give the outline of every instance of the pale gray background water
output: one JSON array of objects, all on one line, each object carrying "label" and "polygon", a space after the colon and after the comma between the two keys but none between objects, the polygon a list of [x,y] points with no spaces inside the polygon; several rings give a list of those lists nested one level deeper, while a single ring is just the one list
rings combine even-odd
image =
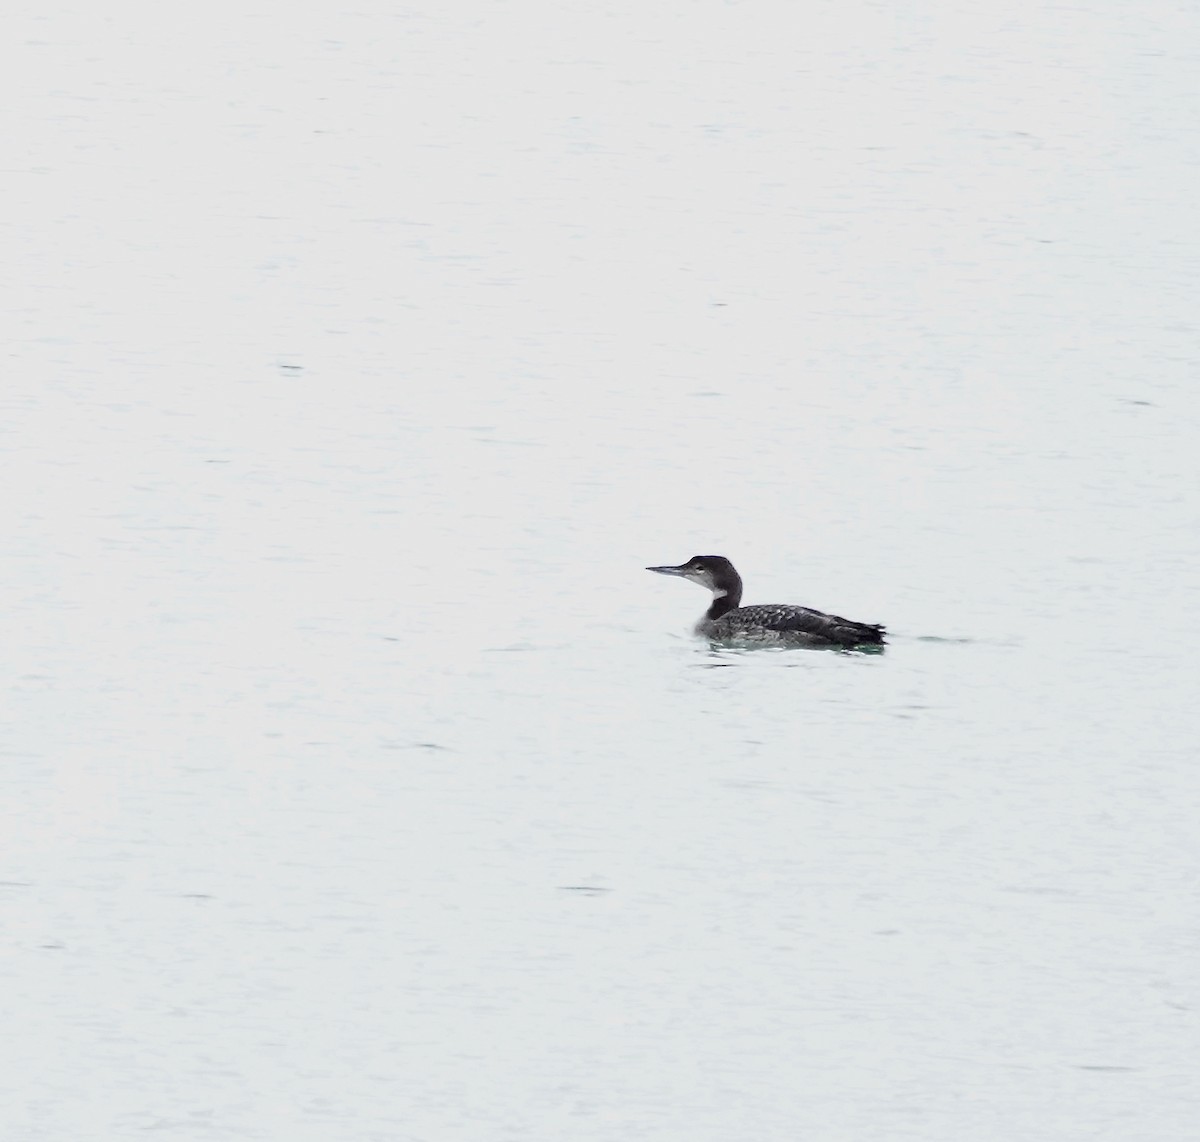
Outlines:
[{"label": "pale gray background water", "polygon": [[[1190,4],[756,3],[360,5],[300,10],[244,6],[31,5],[6,24],[3,247],[4,677],[0,1135],[21,1142],[134,1139],[343,1142],[1040,1140],[1190,1142],[1200,1130],[1200,863],[1197,858],[1197,345],[1200,17]],[[799,601],[891,627],[888,654],[713,653],[687,636],[704,596],[641,568],[711,551],[737,560],[751,601]]]}]

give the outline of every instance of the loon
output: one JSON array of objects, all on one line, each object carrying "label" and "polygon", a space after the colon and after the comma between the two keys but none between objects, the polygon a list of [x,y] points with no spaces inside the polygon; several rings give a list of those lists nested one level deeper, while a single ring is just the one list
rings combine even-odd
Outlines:
[{"label": "loon", "polygon": [[694,631],[715,642],[767,644],[796,647],[838,647],[846,649],[883,644],[885,632],[883,625],[861,623],[800,606],[772,604],[741,607],[742,579],[730,561],[722,556],[695,556],[682,565],[647,567],[651,572],[685,578],[712,591],[712,603]]}]

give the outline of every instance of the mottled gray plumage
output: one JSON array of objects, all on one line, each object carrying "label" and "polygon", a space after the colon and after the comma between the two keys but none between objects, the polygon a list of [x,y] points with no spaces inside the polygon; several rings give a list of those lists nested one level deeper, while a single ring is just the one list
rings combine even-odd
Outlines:
[{"label": "mottled gray plumage", "polygon": [[731,562],[722,556],[696,556],[683,565],[646,568],[657,573],[683,577],[712,591],[713,601],[695,632],[715,642],[729,644],[758,644],[784,646],[816,646],[849,648],[884,644],[884,631],[882,625],[861,623],[801,606],[776,604],[741,607],[742,581]]}]

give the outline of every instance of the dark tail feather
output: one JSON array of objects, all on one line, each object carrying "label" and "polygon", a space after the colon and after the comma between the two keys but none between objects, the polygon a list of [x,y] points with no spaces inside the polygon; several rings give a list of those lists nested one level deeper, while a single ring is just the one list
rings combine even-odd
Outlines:
[{"label": "dark tail feather", "polygon": [[854,623],[845,625],[838,633],[845,639],[845,645],[849,646],[868,645],[885,645],[885,626],[878,624],[868,624]]}]

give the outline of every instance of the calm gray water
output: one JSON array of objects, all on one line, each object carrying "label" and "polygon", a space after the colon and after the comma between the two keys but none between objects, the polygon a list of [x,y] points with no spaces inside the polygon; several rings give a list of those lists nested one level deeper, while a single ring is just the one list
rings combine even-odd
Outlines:
[{"label": "calm gray water", "polygon": [[[1196,667],[1200,493],[1197,462],[1198,13],[1187,5],[1008,6],[719,3],[269,7],[30,6],[7,26],[2,418],[4,671],[0,1135],[21,1142],[168,1138],[200,1142],[887,1141],[1193,1142],[1200,1116]],[[642,569],[712,551],[739,563],[751,602],[800,602],[890,626],[886,655],[713,652],[688,636],[704,595]]]}]

